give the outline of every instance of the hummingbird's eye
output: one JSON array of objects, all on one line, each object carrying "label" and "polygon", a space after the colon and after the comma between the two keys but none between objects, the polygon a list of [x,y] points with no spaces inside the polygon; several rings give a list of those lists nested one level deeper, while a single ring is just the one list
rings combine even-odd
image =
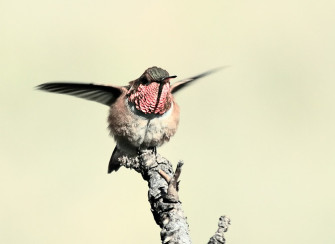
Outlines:
[{"label": "hummingbird's eye", "polygon": [[148,77],[143,77],[140,79],[140,83],[145,85],[149,83],[148,79],[146,78]]}]

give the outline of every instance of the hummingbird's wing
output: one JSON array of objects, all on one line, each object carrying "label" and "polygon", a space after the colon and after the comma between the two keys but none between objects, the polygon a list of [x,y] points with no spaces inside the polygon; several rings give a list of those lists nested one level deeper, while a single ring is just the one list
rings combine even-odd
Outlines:
[{"label": "hummingbird's wing", "polygon": [[211,74],[215,72],[224,68],[229,67],[227,66],[223,66],[225,67],[221,67],[210,70],[195,76],[185,79],[182,80],[175,83],[171,86],[171,93],[175,93],[181,89],[182,88],[190,84],[194,81],[201,78]]},{"label": "hummingbird's wing", "polygon": [[53,82],[45,83],[35,87],[40,90],[57,93],[70,95],[90,100],[98,102],[109,106],[114,103],[114,102],[122,93],[125,88],[113,86],[101,85],[93,84],[73,83]]}]

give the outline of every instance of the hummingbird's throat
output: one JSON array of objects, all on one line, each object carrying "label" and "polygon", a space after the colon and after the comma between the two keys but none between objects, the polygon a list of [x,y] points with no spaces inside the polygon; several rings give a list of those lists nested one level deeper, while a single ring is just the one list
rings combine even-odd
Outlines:
[{"label": "hummingbird's throat", "polygon": [[137,90],[129,94],[128,102],[129,101],[134,104],[136,109],[146,114],[163,114],[171,107],[170,86],[169,82],[163,83],[152,82],[148,85],[139,84]]}]

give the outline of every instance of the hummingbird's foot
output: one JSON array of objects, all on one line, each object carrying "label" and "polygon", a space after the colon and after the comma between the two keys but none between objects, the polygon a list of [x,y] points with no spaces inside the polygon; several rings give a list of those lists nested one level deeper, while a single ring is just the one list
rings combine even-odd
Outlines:
[{"label": "hummingbird's foot", "polygon": [[144,158],[146,153],[147,154],[149,150],[145,149],[143,149],[140,147],[138,147],[137,150],[137,155],[139,156],[137,156],[140,162],[140,163],[144,163],[144,161],[143,156]]},{"label": "hummingbird's foot", "polygon": [[142,152],[140,148],[137,148],[137,155],[140,156],[141,156]]},{"label": "hummingbird's foot", "polygon": [[149,149],[156,157],[157,153],[157,148],[155,147],[149,147],[146,149],[141,149],[140,147],[138,148],[137,149],[137,155],[140,156],[144,153],[148,153]]},{"label": "hummingbird's foot", "polygon": [[151,147],[147,149],[149,149],[153,151],[151,152],[155,155],[157,155],[157,147]]},{"label": "hummingbird's foot", "polygon": [[149,148],[144,148],[146,149],[137,148],[137,161],[141,167],[150,167],[156,163],[156,157],[157,159],[156,152],[156,147],[153,147]]}]

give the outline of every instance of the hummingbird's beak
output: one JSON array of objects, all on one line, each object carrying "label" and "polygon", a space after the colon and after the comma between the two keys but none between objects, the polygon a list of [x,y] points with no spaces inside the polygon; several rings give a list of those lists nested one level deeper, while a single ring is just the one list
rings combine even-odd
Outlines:
[{"label": "hummingbird's beak", "polygon": [[175,75],[171,76],[169,76],[162,79],[160,83],[158,92],[157,99],[155,107],[156,108],[154,109],[155,111],[158,106],[160,99],[162,93],[163,87],[168,81],[169,83],[169,79],[178,77]]},{"label": "hummingbird's beak", "polygon": [[174,75],[173,76],[169,76],[162,79],[162,83],[163,82],[167,80],[172,78],[176,78],[178,76]]}]

